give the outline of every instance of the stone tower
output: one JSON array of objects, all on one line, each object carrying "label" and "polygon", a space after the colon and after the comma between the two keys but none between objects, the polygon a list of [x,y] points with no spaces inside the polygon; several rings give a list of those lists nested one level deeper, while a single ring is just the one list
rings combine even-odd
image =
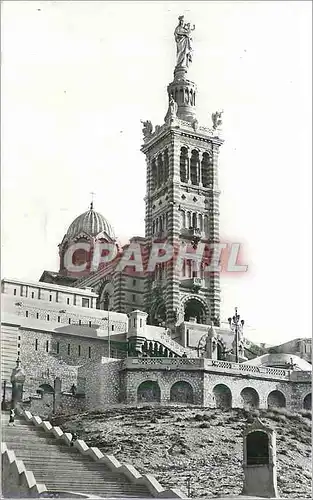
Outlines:
[{"label": "stone tower", "polygon": [[152,324],[166,325],[174,333],[183,322],[209,324],[213,321],[215,326],[219,326],[220,316],[220,297],[219,274],[205,267],[205,257],[208,257],[212,243],[219,243],[219,210],[218,161],[219,149],[223,141],[219,136],[220,114],[213,115],[213,128],[202,127],[198,122],[196,113],[197,89],[196,84],[188,79],[188,69],[192,61],[192,28],[184,20],[182,15],[174,34],[177,48],[177,58],[173,81],[167,87],[169,105],[163,125],[153,128],[150,121],[143,122],[144,143],[142,150],[146,157],[147,170],[145,228],[145,235],[149,246],[156,242],[166,242],[173,246],[175,256],[184,249],[190,254],[198,255],[199,261],[197,265],[195,258],[190,256],[182,261],[181,270],[177,258],[158,265],[146,280],[145,298],[146,310],[149,314],[148,321]]}]

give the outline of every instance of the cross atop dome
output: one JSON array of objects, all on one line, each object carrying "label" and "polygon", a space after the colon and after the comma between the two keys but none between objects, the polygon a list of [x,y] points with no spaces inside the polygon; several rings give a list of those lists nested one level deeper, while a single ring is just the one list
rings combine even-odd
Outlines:
[{"label": "cross atop dome", "polygon": [[97,194],[93,192],[90,192],[91,196],[90,210],[93,210],[94,206],[94,196]]}]

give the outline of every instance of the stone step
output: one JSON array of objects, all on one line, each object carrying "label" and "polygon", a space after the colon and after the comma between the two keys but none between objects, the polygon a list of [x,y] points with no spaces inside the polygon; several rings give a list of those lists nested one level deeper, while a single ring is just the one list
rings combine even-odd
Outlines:
[{"label": "stone step", "polygon": [[80,454],[74,447],[69,447],[59,439],[41,429],[37,428],[31,424],[17,422],[16,427],[3,427],[3,440],[15,453],[17,458],[23,460],[26,468],[34,473],[37,482],[45,484],[48,490],[74,491],[96,495],[105,498],[152,498],[150,493],[144,485],[134,485],[128,481],[126,477],[116,472],[112,472],[105,464],[94,462],[90,456]]}]

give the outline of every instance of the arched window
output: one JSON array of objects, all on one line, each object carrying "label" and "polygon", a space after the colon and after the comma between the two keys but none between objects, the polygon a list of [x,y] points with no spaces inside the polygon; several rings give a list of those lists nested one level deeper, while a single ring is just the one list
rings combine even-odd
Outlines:
[{"label": "arched window", "polygon": [[158,159],[158,187],[159,187],[163,184],[164,180],[164,170],[162,154],[159,154]]},{"label": "arched window", "polygon": [[180,160],[180,178],[181,182],[187,183],[188,179],[188,151],[186,147],[182,147],[181,149]]},{"label": "arched window", "polygon": [[208,153],[203,153],[202,158],[201,166],[202,180],[203,187],[209,187],[210,181],[210,157]]},{"label": "arched window", "polygon": [[157,187],[157,170],[156,161],[154,158],[152,161],[152,190],[155,190]]},{"label": "arched window", "polygon": [[196,185],[200,184],[199,183],[199,153],[197,150],[193,150],[191,154],[190,167],[190,174],[191,184]]},{"label": "arched window", "polygon": [[197,215],[198,214],[194,213],[192,215],[192,226],[195,230],[198,227],[197,222]]},{"label": "arched window", "polygon": [[168,151],[169,150],[165,149],[164,154],[164,177],[165,183],[168,180],[169,176],[169,160]]}]

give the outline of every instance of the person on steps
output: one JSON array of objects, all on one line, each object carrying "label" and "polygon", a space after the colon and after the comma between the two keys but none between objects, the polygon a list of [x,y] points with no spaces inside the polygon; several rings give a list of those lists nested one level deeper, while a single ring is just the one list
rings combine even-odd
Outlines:
[{"label": "person on steps", "polygon": [[11,426],[15,426],[15,410],[13,409],[11,409],[10,412],[9,424],[7,425]]}]

